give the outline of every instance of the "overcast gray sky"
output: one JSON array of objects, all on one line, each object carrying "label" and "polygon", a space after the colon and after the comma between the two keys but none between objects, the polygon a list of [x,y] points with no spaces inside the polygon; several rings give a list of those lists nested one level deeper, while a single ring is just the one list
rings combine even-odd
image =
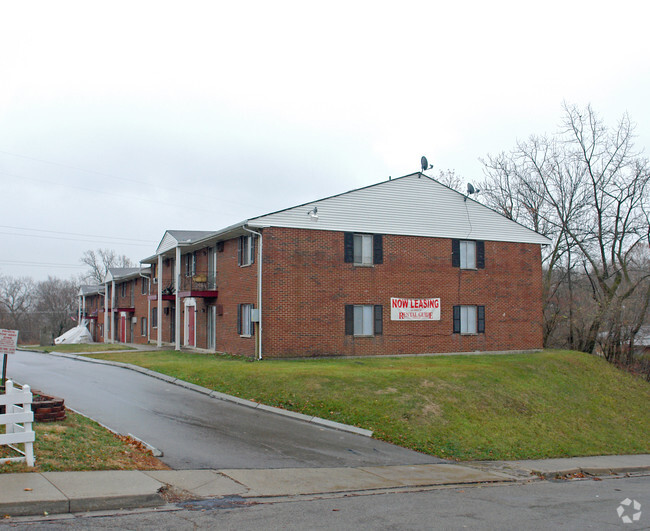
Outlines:
[{"label": "overcast gray sky", "polygon": [[637,148],[650,148],[650,40],[648,36],[650,5],[647,1],[448,2],[274,1],[3,2],[0,6],[0,181],[2,185],[2,210],[0,216],[0,274],[66,277],[83,272],[78,260],[86,248],[109,247],[136,260],[152,255],[166,229],[216,230],[253,216],[418,171],[422,154],[434,164],[434,171],[452,169],[466,181],[480,181],[483,176],[479,158],[512,148],[517,140],[558,129],[563,101],[592,107],[613,125],[626,110],[638,125]]}]

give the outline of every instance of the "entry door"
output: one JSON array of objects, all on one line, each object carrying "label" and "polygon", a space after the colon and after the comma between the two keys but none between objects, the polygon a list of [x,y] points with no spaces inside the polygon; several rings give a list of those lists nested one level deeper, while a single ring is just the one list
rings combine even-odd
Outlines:
[{"label": "entry door", "polygon": [[120,319],[120,342],[125,343],[126,343],[126,316],[121,314]]},{"label": "entry door", "polygon": [[194,306],[187,306],[188,316],[188,340],[187,342],[189,346],[195,346],[195,314],[196,314]]}]

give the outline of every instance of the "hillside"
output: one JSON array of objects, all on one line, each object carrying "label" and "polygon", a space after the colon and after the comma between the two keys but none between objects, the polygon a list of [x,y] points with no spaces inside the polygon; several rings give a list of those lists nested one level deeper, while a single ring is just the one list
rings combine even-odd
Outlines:
[{"label": "hillside", "polygon": [[169,351],[99,354],[94,356],[135,364],[229,394],[374,430],[375,437],[437,456],[462,460],[485,459],[520,459],[584,455],[650,453],[650,384],[613,367],[600,358],[572,351],[548,351],[532,354],[440,356],[430,357],[276,361],[251,362],[231,357]]}]

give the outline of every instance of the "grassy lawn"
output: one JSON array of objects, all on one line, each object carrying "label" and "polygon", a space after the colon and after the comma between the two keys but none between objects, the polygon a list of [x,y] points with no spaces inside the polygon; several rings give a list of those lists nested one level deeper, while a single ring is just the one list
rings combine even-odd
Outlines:
[{"label": "grassy lawn", "polygon": [[567,351],[546,351],[534,354],[446,356],[433,357],[271,361],[255,362],[224,356],[169,351],[139,352],[104,353],[93,356],[138,365],[206,387],[248,399],[373,430],[377,438],[438,456],[461,460],[542,458],[590,455],[650,453],[650,384],[613,367],[601,359],[586,354]]},{"label": "grassy lawn", "polygon": [[[117,436],[91,420],[68,410],[65,420],[54,422],[36,422],[32,424],[36,434],[36,441],[34,445],[35,461],[36,467],[30,468],[23,463],[10,463],[0,464],[0,473],[25,472],[108,470],[132,470],[167,469],[166,465],[154,457],[137,442]],[[6,446],[0,446],[0,457],[18,457],[18,454]],[[4,425],[0,429],[4,433]]]},{"label": "grassy lawn", "polygon": [[28,350],[40,352],[56,352],[69,353],[92,352],[135,350],[133,348],[122,344],[114,344],[94,343],[92,344],[69,344],[40,346],[22,346],[20,347]]}]

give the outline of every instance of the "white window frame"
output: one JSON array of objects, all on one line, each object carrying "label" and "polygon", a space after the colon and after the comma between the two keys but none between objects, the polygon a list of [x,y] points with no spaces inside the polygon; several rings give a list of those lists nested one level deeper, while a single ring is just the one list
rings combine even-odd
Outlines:
[{"label": "white window frame", "polygon": [[141,336],[145,336],[146,337],[148,333],[147,322],[147,317],[141,317]]},{"label": "white window frame", "polygon": [[460,334],[471,334],[473,335],[478,333],[478,313],[477,306],[470,306],[460,305]]},{"label": "white window frame", "polygon": [[253,262],[253,248],[252,241],[253,235],[246,236],[240,236],[241,254],[241,261],[240,266],[250,266]]},{"label": "white window frame", "polygon": [[353,323],[354,321],[353,332],[353,336],[374,336],[374,305],[354,305],[353,310]]},{"label": "white window frame", "polygon": [[469,240],[460,240],[460,269],[476,269],[476,242]]},{"label": "white window frame", "polygon": [[254,325],[251,320],[251,315],[253,308],[254,304],[240,304],[240,327],[241,331],[240,336],[243,337],[249,337],[253,336],[254,329]]},{"label": "white window frame", "polygon": [[353,236],[353,261],[354,265],[358,265],[369,266],[373,265],[373,234],[354,234]]}]

